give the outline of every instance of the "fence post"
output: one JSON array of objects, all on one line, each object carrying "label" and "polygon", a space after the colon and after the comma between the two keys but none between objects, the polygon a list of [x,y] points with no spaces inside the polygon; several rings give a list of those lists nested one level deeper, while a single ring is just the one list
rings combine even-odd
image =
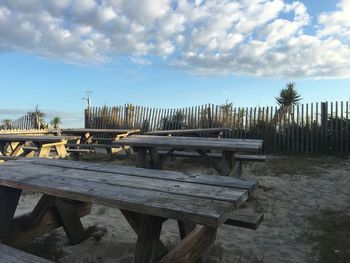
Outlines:
[{"label": "fence post", "polygon": [[322,102],[321,105],[321,147],[323,152],[325,152],[329,149],[328,148],[327,130],[328,122],[327,124],[328,116],[328,103],[326,102]]},{"label": "fence post", "polygon": [[87,128],[88,128],[88,111],[86,108],[84,111],[84,127]]},{"label": "fence post", "polygon": [[212,117],[210,103],[207,109],[208,109],[208,122],[209,128],[212,128]]},{"label": "fence post", "polygon": [[125,127],[127,130],[128,126],[128,115],[129,117],[128,110],[128,105],[125,105],[125,119],[124,117],[125,121]]}]

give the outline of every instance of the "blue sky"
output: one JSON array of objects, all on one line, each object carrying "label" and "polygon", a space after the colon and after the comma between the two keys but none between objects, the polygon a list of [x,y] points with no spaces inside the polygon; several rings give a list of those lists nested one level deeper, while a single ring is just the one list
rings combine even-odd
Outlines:
[{"label": "blue sky", "polygon": [[22,0],[0,1],[0,119],[9,118],[15,119],[38,104],[40,108],[48,113],[48,120],[57,114],[63,117],[64,126],[82,127],[85,91],[91,89],[93,106],[120,105],[128,102],[140,105],[159,107],[181,107],[208,103],[221,104],[228,100],[239,106],[275,105],[274,98],[287,82],[294,81],[305,102],[332,100],[348,100],[350,96],[350,19],[350,6],[347,1],[324,1],[306,0],[299,2],[291,0],[286,1],[278,0],[251,1],[249,6],[243,1],[218,1],[213,11],[213,1],[170,1],[148,2],[118,1],[118,6],[109,1],[64,1],[67,5],[53,1],[51,5],[44,1],[31,0],[25,5]]}]

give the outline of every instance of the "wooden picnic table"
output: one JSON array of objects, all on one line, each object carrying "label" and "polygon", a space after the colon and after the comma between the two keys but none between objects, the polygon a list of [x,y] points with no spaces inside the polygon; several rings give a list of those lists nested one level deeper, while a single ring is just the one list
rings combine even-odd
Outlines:
[{"label": "wooden picnic table", "polygon": [[[131,146],[137,153],[137,166],[140,167],[158,169],[162,169],[162,164],[167,157],[171,156],[172,152],[179,150],[191,150],[196,152],[215,168],[221,175],[228,176],[234,175],[235,171],[234,166],[234,157],[236,152],[245,153],[256,153],[261,149],[263,141],[262,140],[240,139],[216,138],[190,137],[157,136],[145,135],[133,135],[115,142],[115,144],[124,146],[127,145]],[[219,162],[217,162],[217,158],[213,158],[209,152],[213,150],[222,152],[222,156]],[[167,149],[167,154],[161,155],[159,153],[162,148]],[[147,153],[149,153],[150,159],[148,162],[147,158]]]},{"label": "wooden picnic table", "polygon": [[214,137],[218,138],[219,137],[223,137],[224,134],[229,132],[232,130],[229,128],[200,128],[196,129],[187,129],[171,130],[167,130],[153,131],[145,132],[145,135],[169,136],[177,136],[196,137]]},{"label": "wooden picnic table", "polygon": [[[76,209],[84,204],[92,203],[119,208],[126,219],[137,235],[137,239],[135,248],[134,263],[159,262],[165,263],[196,262],[215,240],[218,228],[223,224],[230,224],[230,215],[244,203],[257,186],[255,181],[241,180],[235,178],[194,174],[190,175],[178,172],[154,170],[100,163],[89,163],[55,159],[24,158],[16,161],[9,161],[2,165],[0,171],[0,242],[10,243],[43,234],[62,225],[68,237],[73,244],[79,243],[87,237],[79,217],[86,214],[86,209],[78,213]],[[38,204],[31,213],[20,218],[13,218],[22,190],[40,193],[44,194]],[[160,239],[160,235],[163,222],[169,219],[174,219],[178,221],[180,235],[182,240],[169,252]]]},{"label": "wooden picnic table", "polygon": [[0,135],[0,155],[15,156],[24,156],[28,157],[34,155],[34,150],[32,149],[28,151],[23,149],[30,143],[34,144],[37,148],[39,152],[38,155],[40,157],[49,157],[51,149],[54,148],[57,156],[61,158],[65,158],[67,156],[67,152],[65,146],[68,140],[73,140],[78,138],[71,136],[52,136],[30,135]]},{"label": "wooden picnic table", "polygon": [[141,129],[97,129],[83,128],[81,129],[62,129],[61,132],[64,135],[73,135],[80,136],[81,138],[80,143],[83,144],[89,144],[93,142],[92,139],[96,136],[101,136],[106,135],[110,139],[113,141],[118,139],[126,137],[131,134],[139,133]]}]

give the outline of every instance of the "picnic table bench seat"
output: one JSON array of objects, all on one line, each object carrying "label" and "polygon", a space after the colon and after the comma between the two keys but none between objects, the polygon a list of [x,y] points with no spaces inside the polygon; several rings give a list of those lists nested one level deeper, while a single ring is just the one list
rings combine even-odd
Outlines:
[{"label": "picnic table bench seat", "polygon": [[[266,156],[262,155],[250,154],[234,154],[234,159],[236,162],[233,168],[233,172],[232,172],[236,177],[240,177],[242,174],[243,162],[247,161],[258,162],[265,162],[266,160]],[[158,154],[161,156],[184,157],[189,158],[204,158],[202,155],[197,152],[191,151],[171,151],[163,149],[162,150],[158,150]],[[224,155],[221,153],[215,153],[209,152],[205,154],[211,158],[217,159],[221,159]]]},{"label": "picnic table bench seat", "polygon": [[19,250],[5,245],[1,243],[0,244],[0,263],[52,263],[51,261],[32,255]]},{"label": "picnic table bench seat", "polygon": [[[74,149],[76,148],[72,149],[69,148],[65,150],[69,153],[81,153],[86,154],[94,152],[94,150],[92,149]],[[33,146],[26,146],[22,148],[23,150],[28,152],[33,151],[37,151],[38,149],[37,147]],[[53,149],[51,149],[51,151],[56,151]]]}]

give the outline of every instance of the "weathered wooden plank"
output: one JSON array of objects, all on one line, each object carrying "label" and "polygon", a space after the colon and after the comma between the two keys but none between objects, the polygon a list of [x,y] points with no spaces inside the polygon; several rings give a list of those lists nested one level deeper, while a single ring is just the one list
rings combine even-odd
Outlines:
[{"label": "weathered wooden plank", "polygon": [[10,247],[0,243],[0,263],[50,263],[51,261],[38,257]]},{"label": "weathered wooden plank", "polygon": [[259,213],[243,212],[242,212],[238,210],[231,215],[229,217],[225,222],[225,224],[234,226],[241,227],[249,229],[256,230],[262,222],[264,218],[264,214]]},{"label": "weathered wooden plank", "polygon": [[160,263],[182,263],[184,262],[189,263],[193,263],[197,261],[210,246],[214,242],[216,237],[217,229],[205,226],[200,227],[195,229],[188,235],[174,248],[158,262]]},{"label": "weathered wooden plank", "polygon": [[230,139],[222,138],[223,139],[211,138],[211,140],[208,138],[181,137],[165,136],[158,136],[136,135],[113,142],[117,145],[141,146],[146,147],[171,147],[189,149],[212,149],[234,151],[253,152],[257,152],[262,147],[262,142],[245,140],[246,141],[239,141],[234,139]]},{"label": "weathered wooden plank", "polygon": [[236,179],[234,178],[228,178],[220,176],[205,175],[194,173],[189,174],[180,172],[168,171],[161,171],[138,168],[126,166],[122,166],[102,163],[88,163],[65,160],[57,160],[41,159],[35,158],[37,159],[21,159],[16,162],[21,162],[38,164],[58,167],[62,169],[69,168],[114,174],[115,173],[149,178],[169,180],[176,182],[190,182],[205,185],[222,186],[249,190],[247,191],[253,192],[257,186],[257,181],[247,178]]},{"label": "weathered wooden plank", "polygon": [[222,132],[229,132],[230,130],[230,128],[201,128],[199,129],[190,129],[172,130],[168,130],[154,131],[146,132],[145,135],[184,135],[199,134],[203,135],[207,133],[211,133],[216,134]]},{"label": "weathered wooden plank", "polygon": [[[248,198],[248,192],[244,189],[237,189],[229,187],[206,185],[199,185],[195,183],[174,181],[161,179],[152,179],[144,180],[146,179],[132,174],[126,175],[115,172],[114,174],[76,169],[64,168],[64,172],[61,176],[62,178],[73,179],[83,179],[91,182],[104,183],[109,185],[130,187],[140,189],[157,191],[172,194],[179,194],[191,197],[196,197],[205,198],[213,200],[233,202],[237,206]],[[26,173],[34,175],[38,171],[42,174],[60,174],[63,167],[60,167],[26,164],[22,164],[20,169],[26,170]],[[16,171],[16,168],[11,170]]]},{"label": "weathered wooden plank", "polygon": [[62,199],[57,198],[53,201],[55,206],[55,207],[63,227],[70,241],[71,245],[73,245],[77,244],[81,242],[85,239],[87,238],[84,228],[80,220],[80,218],[76,210],[76,205],[70,201]]},{"label": "weathered wooden plank", "polygon": [[25,172],[11,169],[6,169],[6,176],[0,171],[0,184],[4,186],[19,188],[30,191],[38,192],[63,198],[86,202],[94,202],[100,204],[141,213],[163,217],[176,219],[187,220],[200,224],[217,227],[225,221],[228,215],[232,213],[235,208],[234,203],[214,200],[167,193],[150,190],[139,189],[132,187],[125,187],[112,185],[105,183],[92,182],[84,179],[79,180],[70,178],[65,178],[58,175],[49,175],[38,172],[35,177]]},{"label": "weathered wooden plank", "polygon": [[157,248],[161,231],[162,224],[164,220],[161,218],[142,214],[140,218],[140,223],[137,240],[135,248],[135,253],[133,263],[154,263],[158,262],[162,255],[159,255]]},{"label": "weathered wooden plank", "polygon": [[11,223],[17,207],[22,190],[11,188],[4,186],[0,186],[0,243],[5,238],[9,231]]},{"label": "weathered wooden plank", "polygon": [[[30,241],[37,237],[41,236],[54,230],[62,226],[61,221],[57,217],[57,213],[52,206],[45,213],[44,215],[33,218],[33,212],[25,214],[15,218],[11,224],[11,229],[5,240],[6,244],[22,245],[29,241]],[[79,216],[79,217],[83,217],[91,213],[91,203],[80,203],[76,205],[76,210]]]}]

